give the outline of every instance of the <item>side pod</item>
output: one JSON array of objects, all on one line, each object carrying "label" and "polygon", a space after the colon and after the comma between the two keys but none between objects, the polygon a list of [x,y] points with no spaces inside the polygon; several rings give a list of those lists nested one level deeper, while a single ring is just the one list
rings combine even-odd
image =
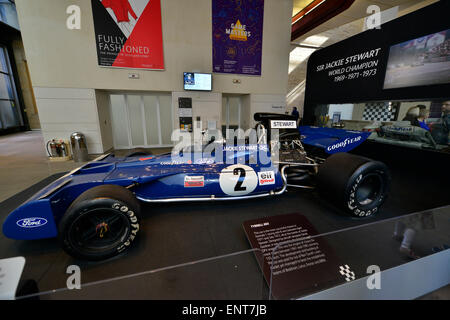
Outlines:
[{"label": "side pod", "polygon": [[30,240],[57,237],[57,228],[54,219],[52,210],[49,199],[43,199],[41,200],[34,200],[21,206],[11,213],[8,216],[4,222],[3,227],[3,232],[6,237],[19,240]]}]

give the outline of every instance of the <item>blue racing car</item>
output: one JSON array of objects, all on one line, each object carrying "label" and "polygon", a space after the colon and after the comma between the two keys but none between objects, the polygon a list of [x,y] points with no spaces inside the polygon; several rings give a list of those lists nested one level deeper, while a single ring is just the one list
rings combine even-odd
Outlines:
[{"label": "blue racing car", "polygon": [[[121,158],[106,154],[67,174],[38,192],[10,214],[3,224],[3,232],[8,238],[28,240],[57,237],[65,251],[76,258],[86,260],[100,260],[109,258],[127,250],[133,243],[139,233],[140,211],[140,202],[214,201],[237,200],[280,195],[289,187],[313,189],[317,188],[331,201],[354,217],[367,217],[376,213],[387,196],[390,178],[387,167],[382,163],[343,152],[335,152],[352,144],[356,146],[368,137],[358,137],[358,132],[349,132],[342,137],[342,132],[333,138],[333,133],[325,128],[301,127],[300,132],[294,119],[288,115],[257,113],[254,118],[257,122],[257,143],[234,144],[230,145],[215,141],[207,145],[212,152],[205,153],[205,149],[181,152],[175,155],[171,153],[156,156],[139,152]],[[331,155],[326,158],[306,153],[302,140],[307,144],[322,146]]]}]

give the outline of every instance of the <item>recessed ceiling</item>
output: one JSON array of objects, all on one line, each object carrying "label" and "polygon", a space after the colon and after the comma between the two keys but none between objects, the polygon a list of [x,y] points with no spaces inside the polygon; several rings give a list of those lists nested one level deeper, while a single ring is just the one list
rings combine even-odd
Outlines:
[{"label": "recessed ceiling", "polygon": [[293,0],[293,7],[292,16],[294,16],[303,9],[309,4],[313,1],[311,0]]},{"label": "recessed ceiling", "polygon": [[[353,14],[362,11],[361,8],[366,8],[370,5],[377,5],[383,10],[391,7],[413,2],[419,3],[424,0],[411,1],[413,0],[356,0],[354,5],[351,6],[359,8],[352,8]],[[294,16],[314,0],[293,0],[293,7],[292,16]]]},{"label": "recessed ceiling", "polygon": [[[295,40],[297,43],[312,35],[317,34],[332,29],[337,28],[351,22],[368,16],[367,10],[370,5],[376,5],[380,7],[381,11],[397,6],[399,6],[400,10],[420,3],[436,2],[435,1],[415,0],[356,0],[350,7],[350,8],[319,26]],[[293,0],[294,8],[297,3],[300,7],[302,2],[308,4],[312,1]],[[333,0],[326,0],[331,1]]]}]

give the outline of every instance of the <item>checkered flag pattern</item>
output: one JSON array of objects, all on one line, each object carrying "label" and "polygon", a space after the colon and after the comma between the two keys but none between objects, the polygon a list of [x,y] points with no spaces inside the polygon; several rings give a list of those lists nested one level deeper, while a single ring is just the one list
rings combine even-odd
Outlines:
[{"label": "checkered flag pattern", "polygon": [[343,265],[345,266],[339,266],[339,271],[341,275],[345,277],[345,279],[347,282],[352,281],[356,279],[355,274],[353,271],[351,271],[349,266],[347,265]]},{"label": "checkered flag pattern", "polygon": [[363,114],[363,120],[370,121],[390,121],[395,120],[396,108],[398,108],[394,105],[390,105],[387,103],[381,102],[383,103],[366,103],[366,105]]}]

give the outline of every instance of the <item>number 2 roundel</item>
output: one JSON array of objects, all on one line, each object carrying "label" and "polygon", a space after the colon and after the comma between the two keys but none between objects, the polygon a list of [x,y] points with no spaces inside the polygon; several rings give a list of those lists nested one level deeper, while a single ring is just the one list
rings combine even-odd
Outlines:
[{"label": "number 2 roundel", "polygon": [[245,195],[250,193],[254,191],[257,186],[258,182],[258,178],[256,172],[250,167],[245,165],[239,164],[235,164],[237,165],[232,165],[225,168],[221,171],[219,179],[219,183],[222,190],[225,194],[233,196]]}]

